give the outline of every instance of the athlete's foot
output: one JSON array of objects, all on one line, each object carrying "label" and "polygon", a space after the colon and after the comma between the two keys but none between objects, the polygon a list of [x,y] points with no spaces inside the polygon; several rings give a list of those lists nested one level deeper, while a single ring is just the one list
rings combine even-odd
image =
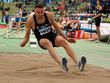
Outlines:
[{"label": "athlete's foot", "polygon": [[68,62],[66,58],[62,58],[62,67],[65,72],[68,72],[69,70],[68,65],[67,67],[67,62]]},{"label": "athlete's foot", "polygon": [[78,64],[78,67],[81,72],[83,71],[86,63],[86,57],[82,56],[81,59]]}]

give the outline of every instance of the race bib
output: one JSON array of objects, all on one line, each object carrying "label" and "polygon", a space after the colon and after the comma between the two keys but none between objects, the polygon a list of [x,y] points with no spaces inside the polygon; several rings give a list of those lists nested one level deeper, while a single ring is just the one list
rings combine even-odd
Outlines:
[{"label": "race bib", "polygon": [[51,31],[51,27],[47,24],[46,24],[42,26],[39,26],[39,31],[40,35],[43,35],[49,33]]}]

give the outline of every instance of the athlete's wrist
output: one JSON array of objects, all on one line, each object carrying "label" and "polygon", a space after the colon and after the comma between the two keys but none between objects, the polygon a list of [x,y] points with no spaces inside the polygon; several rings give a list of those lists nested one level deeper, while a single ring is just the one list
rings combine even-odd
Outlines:
[{"label": "athlete's wrist", "polygon": [[68,37],[66,36],[65,37],[65,38],[68,42]]}]

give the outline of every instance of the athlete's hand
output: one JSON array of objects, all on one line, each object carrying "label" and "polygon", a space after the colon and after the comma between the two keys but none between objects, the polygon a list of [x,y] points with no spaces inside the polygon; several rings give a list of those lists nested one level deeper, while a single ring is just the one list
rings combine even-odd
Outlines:
[{"label": "athlete's hand", "polygon": [[26,44],[23,40],[20,44],[21,47],[24,47]]},{"label": "athlete's hand", "polygon": [[74,38],[68,38],[68,42],[72,43],[76,43],[76,39]]}]

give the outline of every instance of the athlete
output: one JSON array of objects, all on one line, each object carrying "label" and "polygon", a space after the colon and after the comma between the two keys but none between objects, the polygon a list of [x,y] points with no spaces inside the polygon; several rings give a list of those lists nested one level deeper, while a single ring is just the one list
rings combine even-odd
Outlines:
[{"label": "athlete", "polygon": [[[67,60],[64,56],[61,61],[60,58],[57,56],[59,55],[54,48],[55,47],[63,47],[66,51],[69,56],[70,58],[71,56],[71,58],[76,65],[78,65],[78,62],[75,56],[75,54],[70,45],[69,46],[69,42],[72,43],[76,42],[75,41],[73,38],[69,38],[66,36],[64,34],[59,27],[56,22],[53,14],[49,12],[47,12],[43,9],[45,9],[43,5],[43,4],[40,3],[36,5],[34,10],[35,14],[32,16],[28,17],[26,24],[26,32],[23,40],[20,45],[22,46],[20,47],[24,47],[28,41],[29,40],[30,30],[32,29],[34,33],[35,37],[36,36],[39,46],[43,49],[47,49],[51,57],[62,67],[65,72],[67,72],[69,69],[67,65]],[[85,57],[82,57],[79,66],[82,72],[83,69],[84,71],[84,68],[86,61]],[[54,29],[52,27],[53,25]]]}]

